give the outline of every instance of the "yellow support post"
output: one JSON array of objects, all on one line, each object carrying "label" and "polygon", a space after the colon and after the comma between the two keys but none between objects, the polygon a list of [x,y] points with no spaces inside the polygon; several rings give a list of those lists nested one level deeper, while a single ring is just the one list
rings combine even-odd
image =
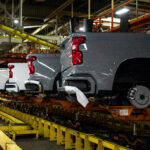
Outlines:
[{"label": "yellow support post", "polygon": [[114,150],[120,150],[119,146],[117,145],[116,144]]},{"label": "yellow support post", "polygon": [[80,134],[81,133],[77,132],[76,136],[75,149],[78,150],[83,150],[83,145],[81,137],[80,139]]},{"label": "yellow support post", "polygon": [[49,129],[50,125],[48,121],[45,121],[44,126],[44,138],[49,138],[50,128]]},{"label": "yellow support post", "polygon": [[92,150],[92,148],[90,142],[88,138],[88,135],[85,136],[84,145],[84,150]]},{"label": "yellow support post", "polygon": [[65,136],[65,149],[73,149],[75,147],[73,141],[72,137],[69,131],[70,131],[70,129],[66,129]]},{"label": "yellow support post", "polygon": [[61,145],[65,143],[65,141],[64,143],[65,139],[62,131],[60,126],[58,126],[57,131],[57,145]]},{"label": "yellow support post", "polygon": [[104,150],[104,148],[103,144],[101,140],[98,140],[98,143],[97,150]]},{"label": "yellow support post", "polygon": [[92,18],[91,17],[91,0],[88,0],[88,19]]},{"label": "yellow support post", "polygon": [[6,26],[2,24],[0,24],[0,30],[1,30],[14,35],[17,35],[25,39],[31,40],[33,42],[43,45],[53,48],[59,50],[59,47],[53,44],[40,39],[28,34],[24,33],[20,31]]},{"label": "yellow support post", "polygon": [[37,129],[36,135],[36,139],[39,139],[39,131]]},{"label": "yellow support post", "polygon": [[39,134],[42,135],[44,134],[44,120],[40,119],[39,122]]},{"label": "yellow support post", "polygon": [[12,138],[15,142],[16,136],[15,132],[14,131],[12,134]]},{"label": "yellow support post", "polygon": [[56,141],[57,139],[57,134],[54,127],[54,126],[53,122],[50,127],[50,141]]}]

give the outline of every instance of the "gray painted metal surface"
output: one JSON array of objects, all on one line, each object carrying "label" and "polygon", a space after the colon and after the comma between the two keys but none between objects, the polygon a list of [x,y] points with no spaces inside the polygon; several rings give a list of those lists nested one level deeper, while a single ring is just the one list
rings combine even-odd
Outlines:
[{"label": "gray painted metal surface", "polygon": [[[83,78],[88,81],[91,85],[91,90],[86,94],[93,94],[103,90],[107,90],[111,91],[113,87],[113,84],[116,72],[118,68],[121,64],[127,60],[135,58],[150,58],[150,35],[146,34],[136,33],[75,33],[66,38],[61,46],[61,68],[62,82],[62,86],[64,86],[68,83],[66,81],[69,79],[75,80],[78,78]],[[79,65],[73,65],[72,62],[72,37],[82,37],[80,36],[84,36],[86,39],[85,43],[80,45],[79,48],[81,52],[82,50],[83,56],[83,63]],[[95,90],[94,92],[94,88],[96,88]]]},{"label": "gray painted metal surface", "polygon": [[33,81],[39,81],[40,85],[41,84],[43,92],[44,91],[52,91],[53,89],[54,83],[57,76],[60,71],[60,54],[30,54],[27,56],[27,60],[29,56],[36,56],[36,60],[34,62],[33,60],[34,69],[35,67],[35,72],[34,74],[30,74],[29,78],[29,82],[30,80]]}]

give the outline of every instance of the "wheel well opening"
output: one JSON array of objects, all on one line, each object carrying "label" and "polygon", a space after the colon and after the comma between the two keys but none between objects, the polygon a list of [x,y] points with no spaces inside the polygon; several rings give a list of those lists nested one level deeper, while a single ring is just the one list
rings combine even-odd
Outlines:
[{"label": "wheel well opening", "polygon": [[148,58],[133,58],[135,59],[130,59],[125,61],[122,63],[121,63],[116,72],[113,85],[113,90],[124,90],[124,88],[128,88],[132,86],[133,85],[139,84],[144,85],[150,88],[150,59]]}]

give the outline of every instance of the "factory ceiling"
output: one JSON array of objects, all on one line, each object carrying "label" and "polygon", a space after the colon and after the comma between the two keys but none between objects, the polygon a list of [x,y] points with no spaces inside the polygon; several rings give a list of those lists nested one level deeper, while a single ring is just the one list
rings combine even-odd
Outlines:
[{"label": "factory ceiling", "polygon": [[[25,32],[31,33],[37,28],[41,25],[45,23],[46,21],[45,19],[51,14],[58,8],[64,4],[64,3],[69,0],[23,0],[23,25]],[[14,1],[14,10],[13,15],[14,13],[14,18],[19,18],[19,13],[20,3],[19,5],[20,0],[5,0],[1,0],[0,5],[0,10],[1,22],[4,23],[8,22],[11,24],[10,22],[12,14],[12,2]],[[42,32],[42,34],[45,34],[45,32],[49,32],[55,28],[56,21],[56,17],[59,25],[63,24],[70,19],[71,13],[71,6],[68,1],[68,5],[61,10],[56,12],[57,14],[54,15],[48,20],[49,26],[47,29]],[[85,17],[88,13],[88,0],[74,0],[74,13],[76,17]],[[92,0],[91,3],[91,14],[96,15],[100,12],[104,11],[104,7],[106,9],[110,7],[110,0]],[[140,0],[139,2],[139,6],[145,9],[146,9],[150,8],[149,0]],[[115,0],[115,3],[118,4],[125,1],[121,0]],[[132,3],[128,5],[134,7],[135,7],[135,2]]]},{"label": "factory ceiling", "polygon": [[[19,24],[15,24],[13,20],[17,20],[20,21],[20,1],[23,1],[22,8],[22,21],[23,23],[21,29],[22,30],[27,33],[30,34],[34,35],[38,34],[43,35],[47,35],[54,34],[56,29],[56,25],[57,23],[57,28],[60,32],[61,30],[61,35],[65,35],[69,34],[69,26],[68,22],[71,17],[71,13],[72,3],[73,1],[73,5],[74,17],[87,18],[88,16],[88,0],[1,0],[0,3],[0,23],[15,28],[20,29],[20,28]],[[97,16],[97,15],[106,10],[111,8],[111,1],[109,0],[91,0],[91,17]],[[150,12],[150,0],[138,0],[139,15]],[[132,2],[125,7],[127,7],[131,9],[132,18],[136,17],[136,1]],[[129,1],[127,0],[114,0],[116,6],[124,2]],[[109,17],[111,16],[111,13],[106,16]],[[1,34],[3,34],[3,32],[0,33]]]}]

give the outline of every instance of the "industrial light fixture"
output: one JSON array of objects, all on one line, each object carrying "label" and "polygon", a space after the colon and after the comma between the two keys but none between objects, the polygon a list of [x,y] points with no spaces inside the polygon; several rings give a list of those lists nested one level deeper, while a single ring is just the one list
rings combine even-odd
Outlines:
[{"label": "industrial light fixture", "polygon": [[19,20],[15,19],[14,22],[14,24],[19,24]]},{"label": "industrial light fixture", "polygon": [[116,15],[121,15],[126,13],[130,11],[129,10],[128,8],[123,8],[115,12]]},{"label": "industrial light fixture", "polygon": [[84,32],[85,30],[85,28],[83,27],[81,27],[80,26],[79,31]]}]

